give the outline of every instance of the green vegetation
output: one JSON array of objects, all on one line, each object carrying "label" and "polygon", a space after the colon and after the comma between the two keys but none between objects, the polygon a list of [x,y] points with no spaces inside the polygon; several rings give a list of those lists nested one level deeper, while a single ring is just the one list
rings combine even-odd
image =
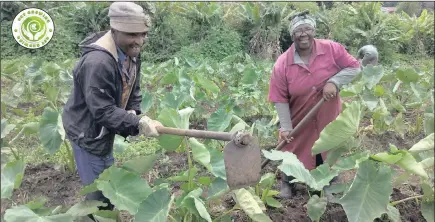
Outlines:
[{"label": "green vegetation", "polygon": [[[221,141],[204,140],[165,135],[157,139],[138,137],[129,138],[129,143],[118,137],[115,142],[115,153],[118,163],[102,173],[97,181],[81,190],[80,195],[100,189],[112,202],[118,211],[127,212],[137,221],[231,221],[230,214],[241,211],[252,221],[272,221],[265,209],[285,207],[274,196],[278,193],[275,189],[277,174],[281,172],[293,176],[312,190],[323,191],[318,195],[310,196],[307,203],[308,217],[319,222],[329,203],[341,204],[350,222],[380,219],[384,221],[401,221],[397,204],[417,199],[423,216],[428,221],[433,221],[434,190],[433,183],[434,147],[434,64],[433,60],[434,34],[434,11],[416,10],[400,2],[401,13],[385,14],[380,9],[381,3],[371,2],[346,3],[338,2],[319,6],[315,3],[204,3],[171,2],[141,3],[144,7],[151,14],[153,24],[148,44],[144,49],[142,71],[143,100],[141,110],[169,127],[186,128],[203,128],[216,131],[248,130],[258,137],[263,147],[276,145],[278,120],[273,107],[267,101],[268,83],[274,59],[291,45],[291,40],[288,34],[288,17],[297,10],[310,9],[318,22],[318,38],[329,38],[346,45],[353,55],[362,45],[373,44],[380,50],[380,65],[366,67],[355,80],[340,91],[345,107],[337,120],[328,125],[312,149],[313,154],[329,150],[327,161],[312,171],[307,171],[294,154],[262,149],[263,156],[273,161],[278,167],[264,174],[256,186],[230,191],[226,183]],[[1,156],[2,174],[1,187],[2,199],[11,199],[15,190],[20,188],[27,165],[50,162],[64,166],[65,175],[76,172],[71,148],[65,137],[60,115],[72,85],[72,69],[79,54],[78,43],[90,33],[107,29],[107,3],[66,3],[2,2],[1,81],[2,88],[1,109]],[[70,221],[91,213],[113,222],[114,214],[97,209],[103,203],[83,201],[67,206],[45,207],[46,199],[36,199],[30,202],[21,202],[9,208],[3,216],[5,221],[29,221],[38,218],[42,221]],[[10,29],[13,18],[22,9],[34,6],[45,9],[53,18],[56,24],[54,39],[45,47],[37,50],[25,50],[14,41]],[[155,166],[165,165],[161,157],[171,153],[182,153],[188,161],[176,172],[156,172],[156,179],[150,181],[142,176],[155,173]],[[393,187],[404,183],[411,175],[416,177],[423,192],[408,199],[392,200]],[[404,145],[388,141],[386,146],[367,149],[364,144],[370,135],[384,135],[391,132],[404,140],[415,138]],[[231,192],[236,203],[223,211],[216,212],[212,207]],[[356,175],[348,182],[328,186],[333,176],[356,170]],[[180,187],[177,193],[172,192],[175,184]],[[334,194],[334,199],[328,199],[327,194]]]}]

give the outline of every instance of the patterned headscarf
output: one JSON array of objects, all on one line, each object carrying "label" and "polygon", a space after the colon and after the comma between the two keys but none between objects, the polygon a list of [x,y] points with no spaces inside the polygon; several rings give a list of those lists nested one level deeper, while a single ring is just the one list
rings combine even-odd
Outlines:
[{"label": "patterned headscarf", "polygon": [[312,26],[314,28],[316,28],[316,23],[314,19],[312,17],[308,16],[309,12],[310,11],[306,10],[304,11],[296,14],[290,17],[291,20],[289,30],[290,30],[290,34],[293,34],[294,30],[299,26],[303,24],[308,24]]}]

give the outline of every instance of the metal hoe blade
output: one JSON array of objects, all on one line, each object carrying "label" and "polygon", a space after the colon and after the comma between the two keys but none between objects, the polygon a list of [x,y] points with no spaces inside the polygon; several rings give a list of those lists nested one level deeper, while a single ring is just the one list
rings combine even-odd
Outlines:
[{"label": "metal hoe blade", "polygon": [[261,153],[259,145],[257,138],[250,136],[249,141],[246,145],[241,144],[234,139],[227,143],[224,149],[224,158],[226,173],[227,183],[230,189],[237,189],[248,186],[256,185],[260,181],[261,177]]}]

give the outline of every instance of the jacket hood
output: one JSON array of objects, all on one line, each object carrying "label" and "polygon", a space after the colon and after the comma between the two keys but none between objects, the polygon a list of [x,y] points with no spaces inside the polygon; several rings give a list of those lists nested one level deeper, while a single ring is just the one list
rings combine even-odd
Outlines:
[{"label": "jacket hood", "polygon": [[108,31],[103,31],[92,34],[88,36],[83,40],[79,43],[79,46],[82,50],[82,54],[85,54],[92,51],[103,51],[107,52],[113,56],[116,60],[118,63],[118,54],[116,49],[116,45],[114,41],[112,36],[112,32],[110,30]]}]

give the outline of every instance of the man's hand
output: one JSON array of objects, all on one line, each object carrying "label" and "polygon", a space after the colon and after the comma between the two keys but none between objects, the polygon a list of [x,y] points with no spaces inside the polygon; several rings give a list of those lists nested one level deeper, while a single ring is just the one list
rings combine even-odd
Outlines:
[{"label": "man's hand", "polygon": [[327,102],[330,99],[334,98],[337,94],[337,88],[334,83],[329,82],[328,84],[327,82],[323,89],[323,97]]},{"label": "man's hand", "polygon": [[289,137],[289,135],[291,131],[282,131],[280,134],[279,139],[279,143],[281,143],[281,141],[286,140],[287,143],[291,143],[289,142],[293,141],[294,138],[293,137]]},{"label": "man's hand", "polygon": [[158,126],[163,126],[159,121],[150,119],[149,117],[145,116],[144,116],[140,119],[139,124],[139,134],[143,135],[147,137],[158,137],[159,135],[159,134],[156,128]]}]

